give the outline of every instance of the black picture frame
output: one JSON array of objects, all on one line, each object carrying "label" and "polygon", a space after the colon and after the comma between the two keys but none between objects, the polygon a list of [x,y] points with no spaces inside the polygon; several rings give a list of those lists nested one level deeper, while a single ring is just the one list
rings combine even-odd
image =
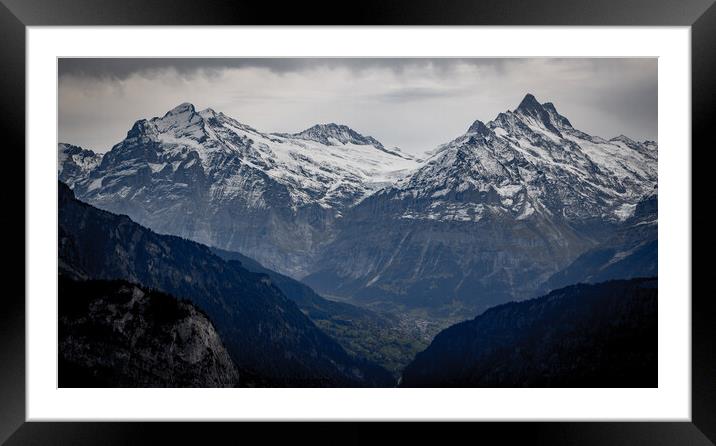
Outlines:
[{"label": "black picture frame", "polygon": [[[478,25],[587,26],[690,26],[692,42],[692,147],[705,154],[711,147],[716,104],[716,7],[713,0],[607,0],[598,2],[586,0],[488,0],[432,1],[404,0],[362,1],[348,4],[328,1],[272,3],[255,1],[119,0],[0,0],[0,89],[3,107],[0,121],[4,167],[3,182],[6,223],[11,222],[5,234],[8,242],[23,243],[17,233],[26,234],[25,196],[18,191],[18,184],[24,184],[25,160],[25,40],[26,26],[149,25],[434,25],[447,26]],[[692,422],[563,422],[430,424],[418,423],[387,425],[380,423],[289,423],[276,428],[260,423],[59,423],[25,422],[25,285],[19,279],[26,264],[6,250],[5,286],[0,311],[0,440],[12,444],[137,444],[161,438],[163,443],[204,443],[228,439],[232,441],[252,441],[250,436],[261,435],[262,442],[307,440],[322,443],[356,444],[376,440],[408,442],[413,438],[431,442],[476,441],[498,438],[500,442],[527,441],[540,444],[676,445],[706,445],[716,443],[716,310],[713,297],[693,290],[692,298]],[[696,199],[708,188],[692,187]],[[692,172],[692,178],[697,182],[709,177]],[[694,270],[701,273],[706,264],[696,264]],[[696,280],[704,275],[691,273]]]}]

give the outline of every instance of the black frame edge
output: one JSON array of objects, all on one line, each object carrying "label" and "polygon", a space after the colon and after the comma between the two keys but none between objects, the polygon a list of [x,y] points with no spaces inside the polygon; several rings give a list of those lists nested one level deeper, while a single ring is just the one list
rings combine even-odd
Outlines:
[{"label": "black frame edge", "polygon": [[[693,205],[703,199],[705,183],[709,180],[706,163],[694,164],[693,159],[698,147],[702,159],[705,155],[704,151],[713,146],[713,129],[716,113],[716,5],[712,5],[691,27],[692,51],[691,57],[692,67],[692,240],[694,228]],[[716,321],[716,301],[697,291],[695,278],[701,283],[708,274],[705,263],[695,263],[692,250],[692,421],[712,442],[716,443]]]},{"label": "black frame edge", "polygon": [[[13,215],[14,224],[7,227],[15,234],[25,234],[25,198],[24,193],[25,141],[25,26],[5,5],[0,5],[0,58],[5,66],[0,72],[0,88],[3,104],[0,130],[8,158],[16,167],[2,177],[3,191],[17,191],[17,184],[23,184],[23,194],[16,192],[4,196],[13,212],[6,211],[6,216]],[[21,256],[15,257],[8,264],[6,277],[16,279],[8,281],[8,287],[3,297],[3,307],[0,311],[0,372],[0,442],[4,440],[25,421],[25,262],[24,237],[14,236],[7,239],[8,243],[15,243],[23,246],[13,246],[18,254],[22,252]]]},{"label": "black frame edge", "polygon": [[[25,167],[25,27],[36,25],[152,25],[263,24],[270,17],[270,24],[360,24],[423,25],[515,25],[692,26],[692,147],[713,144],[711,136],[716,107],[716,8],[712,0],[602,1],[596,9],[587,1],[543,0],[537,5],[514,0],[452,1],[445,6],[430,1],[361,2],[350,18],[331,16],[332,10],[315,16],[314,9],[337,3],[324,1],[306,5],[298,3],[279,12],[267,3],[259,7],[257,2],[219,0],[210,6],[191,2],[159,0],[147,5],[141,0],[66,0],[61,5],[50,0],[0,0],[0,52],[4,66],[0,73],[0,91],[3,95],[3,116],[0,122],[6,152]],[[286,428],[271,429],[261,424],[209,423],[25,423],[25,280],[6,290],[0,321],[0,443],[8,439],[8,444],[110,444],[145,443],[156,437],[185,444],[230,435],[258,434],[273,439],[291,440],[304,438],[324,442],[363,443],[375,438],[382,423],[312,423],[308,424],[286,423]],[[573,422],[539,423],[450,423],[446,428],[474,439],[476,435],[497,434],[507,442],[524,441],[540,444],[708,445],[716,442],[716,301],[698,293],[692,285],[692,422],[673,423]],[[25,184],[24,169],[16,169],[2,178],[8,192],[4,199],[14,210],[22,209],[22,217],[14,222],[25,235],[25,195],[11,193],[20,181]],[[407,440],[406,435],[425,441],[445,441],[444,433],[429,432],[425,423],[413,423],[381,434],[384,439]],[[20,277],[19,269],[25,267],[24,238],[7,237],[16,243],[23,243],[22,264],[15,258],[7,278]],[[694,182],[709,178],[694,171],[692,177]],[[693,272],[706,268],[703,264],[693,264]],[[694,187],[693,194],[703,194],[704,187]]]},{"label": "black frame edge", "polygon": [[230,0],[208,0],[202,3],[172,0],[63,0],[61,6],[54,0],[2,0],[25,25],[226,25],[489,25],[650,26],[690,26],[712,4],[714,0],[573,0],[568,2],[563,0],[441,0],[367,0],[340,4],[333,0],[312,0],[304,2],[283,2],[280,8],[269,2]]},{"label": "black frame edge", "polygon": [[591,446],[633,446],[637,445],[660,446],[707,446],[712,444],[692,423],[593,423],[539,423],[535,422],[507,423],[492,422],[488,423],[395,423],[296,423],[282,422],[275,426],[264,423],[107,423],[26,423],[14,433],[7,445],[50,444],[70,444],[74,446],[156,444],[209,444],[227,439],[237,443],[260,437],[260,444],[281,444],[308,443],[320,445],[395,444],[445,444],[448,439],[455,441],[462,438],[469,442],[492,444],[491,439],[499,439],[499,444],[530,444],[554,446],[570,445]]}]

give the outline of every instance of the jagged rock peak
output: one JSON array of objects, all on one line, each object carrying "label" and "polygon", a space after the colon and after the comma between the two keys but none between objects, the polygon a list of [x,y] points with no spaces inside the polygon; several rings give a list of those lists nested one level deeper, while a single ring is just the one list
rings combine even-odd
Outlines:
[{"label": "jagged rock peak", "polygon": [[525,112],[535,110],[543,110],[542,105],[536,100],[535,96],[528,92],[520,103],[516,111],[523,111]]},{"label": "jagged rock peak", "polygon": [[481,121],[480,120],[476,120],[468,129],[468,133],[475,133],[481,135],[486,136],[491,133],[491,130]]},{"label": "jagged rock peak", "polygon": [[560,128],[566,127],[571,128],[571,124],[566,118],[559,114],[553,104],[549,102],[541,105],[532,94],[528,93],[523,99],[518,107],[515,111],[518,115],[535,119],[543,124],[547,129],[560,136],[561,136]]},{"label": "jagged rock peak", "polygon": [[553,103],[551,102],[548,102],[541,104],[544,109],[553,113],[557,113],[557,111]]}]

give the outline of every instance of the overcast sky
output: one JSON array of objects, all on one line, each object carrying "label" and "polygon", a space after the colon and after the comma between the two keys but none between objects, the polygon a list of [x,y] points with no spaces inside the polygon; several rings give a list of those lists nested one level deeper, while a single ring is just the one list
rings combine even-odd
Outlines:
[{"label": "overcast sky", "polygon": [[182,102],[192,102],[198,110],[210,107],[265,132],[298,132],[315,124],[333,122],[346,125],[363,134],[373,136],[387,146],[396,146],[413,153],[421,153],[462,134],[474,120],[490,121],[501,111],[514,110],[527,92],[534,94],[540,102],[553,102],[560,113],[568,118],[575,127],[592,134],[608,138],[623,134],[638,140],[657,140],[657,59],[486,59],[323,59],[59,59],[59,140],[103,152],[122,140],[136,120],[160,116]]}]

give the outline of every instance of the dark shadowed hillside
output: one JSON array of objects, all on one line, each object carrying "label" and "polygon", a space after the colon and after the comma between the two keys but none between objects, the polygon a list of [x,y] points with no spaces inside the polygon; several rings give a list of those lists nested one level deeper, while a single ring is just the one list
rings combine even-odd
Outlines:
[{"label": "dark shadowed hillside", "polygon": [[580,284],[556,290],[541,298],[505,304],[489,309],[475,319],[457,324],[441,332],[424,352],[419,353],[411,364],[404,370],[401,386],[408,387],[656,387],[658,374],[657,361],[657,279],[633,279],[607,282],[594,285]]},{"label": "dark shadowed hillside", "polygon": [[206,313],[216,328],[235,364],[247,376],[257,376],[262,384],[278,386],[391,386],[394,380],[385,369],[363,360],[351,357],[339,344],[320,330],[273,284],[268,276],[250,272],[239,265],[226,262],[214,254],[205,246],[174,236],[159,235],[135,223],[127,217],[102,211],[75,199],[71,190],[60,182],[59,193],[59,264],[61,273],[79,279],[124,280],[189,300]]}]

